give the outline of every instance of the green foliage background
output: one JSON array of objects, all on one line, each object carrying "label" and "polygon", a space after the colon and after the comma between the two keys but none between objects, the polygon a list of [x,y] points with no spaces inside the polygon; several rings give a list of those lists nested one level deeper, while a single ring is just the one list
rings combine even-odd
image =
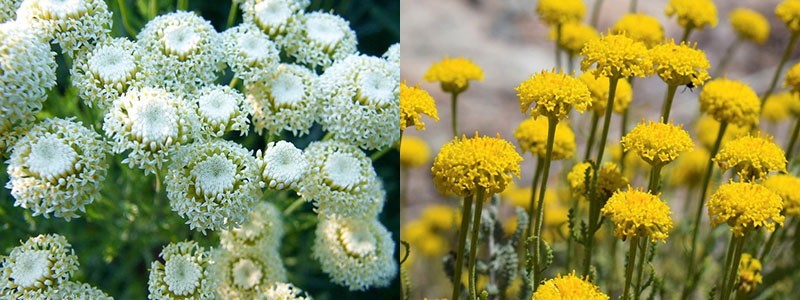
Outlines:
[{"label": "green foliage background", "polygon": [[[87,207],[86,213],[80,218],[67,222],[59,218],[33,217],[30,211],[12,205],[14,201],[9,189],[0,189],[0,255],[6,255],[22,241],[39,234],[56,233],[63,235],[70,241],[80,262],[80,268],[72,280],[90,283],[117,299],[147,299],[148,268],[166,244],[192,238],[206,247],[218,246],[218,233],[210,232],[206,235],[191,231],[181,218],[171,210],[162,185],[160,193],[156,193],[156,176],[144,176],[143,171],[122,165],[123,155],[113,155],[109,158],[110,166],[102,192],[102,197]],[[283,219],[287,231],[280,250],[291,281],[316,299],[348,298],[359,299],[399,299],[399,278],[395,279],[389,287],[360,292],[350,292],[345,288],[332,284],[310,255],[316,223],[316,216],[310,203],[305,203]],[[399,42],[399,0],[354,0],[326,1],[314,0],[306,11],[332,11],[348,20],[357,34],[361,53],[379,56],[393,43]],[[102,134],[102,111],[86,107],[78,98],[76,89],[69,84],[69,63],[60,53],[57,57],[58,86],[52,90],[37,120],[49,117],[74,117]],[[399,238],[399,153],[393,149],[374,162],[377,173],[383,180],[388,198],[379,219],[391,232],[397,245]],[[125,32],[120,15],[120,5],[124,5],[131,19],[131,25],[138,30],[146,23],[148,0],[106,1],[114,14],[113,36],[127,36],[133,40],[136,36]],[[211,22],[218,31],[225,31],[231,1],[196,1],[188,2],[189,10],[195,11]],[[241,137],[236,132],[224,138],[235,141],[251,150],[263,149],[267,141],[251,130],[247,136]],[[297,198],[297,194],[286,192],[267,192],[261,201],[272,201],[281,209],[287,209]],[[311,141],[320,140],[325,133],[316,124],[310,134],[299,138],[286,134],[283,138],[295,143],[300,148],[305,148]],[[174,1],[158,0],[158,14],[174,11],[177,5]],[[8,180],[6,160],[10,153],[4,153],[0,180],[4,185]],[[226,70],[219,83],[227,84],[231,77],[230,70]],[[235,24],[241,23],[241,14],[239,10]]]}]

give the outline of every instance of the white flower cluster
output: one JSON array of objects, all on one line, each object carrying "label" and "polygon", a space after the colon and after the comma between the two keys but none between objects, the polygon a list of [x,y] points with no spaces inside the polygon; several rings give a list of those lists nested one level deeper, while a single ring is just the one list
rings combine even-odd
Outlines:
[{"label": "white flower cluster", "polygon": [[311,298],[300,290],[291,284],[287,283],[276,283],[271,286],[265,290],[259,299],[264,300],[310,300]]},{"label": "white flower cluster", "polygon": [[171,243],[164,247],[160,255],[164,262],[156,260],[151,265],[148,283],[149,294],[147,299],[158,300],[189,299],[201,300],[206,299],[215,299],[214,291],[218,282],[216,277],[210,275],[209,270],[214,263],[207,250],[200,246],[195,241],[187,241],[176,243]]},{"label": "white flower cluster", "polygon": [[236,77],[242,79],[246,82],[260,81],[269,78],[280,61],[278,48],[268,35],[264,33],[255,25],[251,23],[243,23],[225,31],[221,34],[225,51],[225,58],[227,63],[234,72]]},{"label": "white flower cluster", "polygon": [[20,7],[23,0],[0,0],[0,23],[4,23],[16,19],[17,12],[15,11]]},{"label": "white flower cluster", "polygon": [[105,111],[116,100],[126,93],[130,87],[137,85],[145,78],[152,75],[148,69],[143,69],[140,63],[142,57],[139,57],[140,51],[136,51],[137,45],[125,38],[113,38],[100,43],[91,51],[84,55],[80,55],[75,59],[71,73],[73,85],[78,88],[81,98],[91,107],[97,107]]},{"label": "white flower cluster", "polygon": [[391,45],[383,55],[382,57],[388,61],[398,64],[400,64],[400,43],[396,43],[392,45]]},{"label": "white flower cluster", "polygon": [[355,32],[349,26],[349,22],[334,14],[321,12],[314,12],[306,14],[299,15],[299,24],[292,27],[285,41],[284,51],[299,63],[314,69],[320,68],[324,70],[337,61],[357,52],[357,41]]},{"label": "white flower cluster", "polygon": [[53,39],[61,46],[63,53],[74,58],[80,49],[91,49],[96,42],[100,42],[109,37],[112,21],[112,14],[103,0],[25,0],[17,12],[17,20],[22,20],[43,33],[47,40]]},{"label": "white flower cluster", "polygon": [[257,81],[247,84],[248,95],[247,99],[253,109],[253,123],[257,132],[275,135],[281,134],[283,130],[292,132],[294,135],[307,134],[316,119],[319,105],[318,94],[313,90],[318,76],[309,69],[297,65],[287,64],[280,64],[269,77],[261,81]]},{"label": "white flower cluster", "polygon": [[306,177],[310,163],[304,154],[302,150],[296,148],[292,143],[284,141],[270,142],[263,153],[259,149],[256,154],[262,174],[262,178],[269,188],[277,190],[290,189],[297,191],[302,191],[301,180]]},{"label": "white flower cluster", "polygon": [[51,118],[37,124],[23,137],[13,147],[7,170],[10,180],[5,186],[11,190],[12,196],[16,199],[14,205],[32,210],[34,216],[41,215],[48,217],[50,213],[68,220],[79,217],[78,212],[85,210],[85,205],[91,204],[99,196],[101,185],[104,181],[107,167],[106,158],[109,151],[108,147],[99,134],[70,119]]},{"label": "white flower cluster", "polygon": [[252,107],[245,104],[244,97],[240,92],[227,86],[215,85],[210,85],[201,89],[192,97],[193,105],[200,120],[202,135],[216,138],[220,138],[226,133],[232,131],[239,131],[241,135],[246,135],[249,128],[249,121],[248,116],[252,114]]},{"label": "white flower cluster", "polygon": [[113,297],[109,296],[101,290],[88,284],[71,281],[68,281],[54,288],[49,289],[44,298],[47,299],[72,300],[113,300]]},{"label": "white flower cluster", "polygon": [[244,23],[248,23],[255,24],[274,41],[281,47],[283,45],[285,37],[291,28],[297,26],[298,18],[302,15],[302,11],[310,4],[310,0],[244,0],[242,8]]}]

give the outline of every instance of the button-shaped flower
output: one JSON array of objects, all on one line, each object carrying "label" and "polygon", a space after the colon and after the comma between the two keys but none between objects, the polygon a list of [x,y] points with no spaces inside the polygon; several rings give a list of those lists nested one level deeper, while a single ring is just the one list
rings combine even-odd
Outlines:
[{"label": "button-shaped flower", "polygon": [[615,34],[622,34],[634,40],[642,42],[649,48],[651,48],[663,42],[664,38],[664,31],[663,27],[655,17],[641,13],[633,14],[628,13],[622,16],[614,25],[611,30]]},{"label": "button-shaped flower", "polygon": [[439,122],[438,112],[434,100],[428,92],[416,86],[412,87],[407,86],[405,82],[401,82],[400,87],[400,129],[404,130],[408,127],[414,127],[420,131],[425,130],[425,123],[421,121],[421,116],[424,114],[432,118],[436,121]]},{"label": "button-shaped flower", "polygon": [[782,200],[780,196],[761,184],[745,182],[733,182],[723,185],[712,195],[707,204],[709,216],[713,227],[726,223],[730,226],[733,234],[740,237],[749,231],[764,227],[770,232],[774,231],[776,224],[782,226],[785,218],[781,215],[782,205]]},{"label": "button-shaped flower", "polygon": [[733,168],[738,175],[743,179],[762,179],[766,177],[769,172],[786,171],[787,161],[784,152],[779,146],[774,143],[772,137],[767,135],[761,136],[744,136],[728,142],[724,144],[714,159],[723,171]]},{"label": "button-shaped flower", "polygon": [[545,281],[541,284],[533,295],[533,299],[542,300],[582,299],[585,300],[609,300],[609,296],[600,291],[599,287],[589,281],[577,276],[574,271],[570,274],[566,275],[560,275],[554,278]]},{"label": "button-shaped flower", "polygon": [[626,151],[633,151],[652,166],[662,166],[674,160],[683,152],[691,151],[694,147],[693,142],[687,131],[683,130],[681,125],[665,124],[665,123],[649,121],[640,124],[622,138],[621,142]]},{"label": "button-shaped flower", "polygon": [[746,8],[736,8],[729,15],[731,25],[738,37],[744,40],[748,40],[759,44],[763,44],[769,36],[770,29],[770,25],[767,19],[763,15],[756,11]]},{"label": "button-shaped flower", "polygon": [[712,28],[716,26],[718,22],[717,11],[716,7],[712,0],[670,0],[665,8],[665,14],[669,17],[676,16],[678,23],[684,28],[702,30],[707,26]]},{"label": "button-shaped flower", "polygon": [[544,116],[550,118],[564,119],[573,108],[582,113],[588,108],[592,100],[588,87],[581,81],[569,75],[552,71],[543,71],[533,75],[528,79],[520,84],[516,89],[519,100],[521,112],[525,115],[529,110],[532,117]]},{"label": "button-shaped flower", "polygon": [[[514,132],[514,135],[517,140],[523,152],[529,152],[533,155],[542,158],[546,156],[546,148],[548,129],[548,120],[545,118],[529,118],[520,124]],[[561,160],[571,158],[574,154],[576,146],[574,133],[566,123],[559,122],[556,128],[552,153],[552,160]]]},{"label": "button-shaped flower", "polygon": [[171,243],[164,247],[160,255],[164,262],[157,260],[152,262],[148,281],[149,299],[153,300],[160,299],[196,299],[200,300],[211,299],[216,299],[215,290],[218,280],[215,276],[211,276],[209,269],[214,262],[207,251],[194,241],[186,241],[177,243]]},{"label": "button-shaped flower", "polygon": [[721,78],[708,81],[699,96],[700,107],[701,111],[712,116],[716,121],[730,123],[745,127],[758,124],[759,120],[760,106],[760,101],[757,95],[750,87],[743,83],[738,81]]},{"label": "button-shaped flower", "polygon": [[8,256],[0,258],[0,298],[11,299],[37,298],[37,296],[44,298],[47,288],[59,285],[68,281],[74,272],[78,270],[78,259],[65,237],[57,234],[48,234],[30,238],[20,246],[13,248]]},{"label": "button-shaped flower", "polygon": [[498,137],[494,138],[476,134],[472,139],[464,136],[460,139],[456,137],[450,142],[444,145],[435,158],[431,170],[433,174],[435,186],[441,192],[464,197],[476,193],[479,188],[484,190],[488,195],[502,192],[510,184],[512,175],[519,176],[521,157],[509,142]]},{"label": "button-shaped flower", "polygon": [[462,57],[453,58],[445,57],[444,59],[432,65],[426,72],[423,77],[426,82],[439,82],[443,91],[450,93],[460,93],[466,90],[469,85],[469,81],[476,80],[481,81],[485,78],[482,69],[470,60]]},{"label": "button-shaped flower", "polygon": [[627,191],[618,191],[609,199],[601,210],[601,213],[609,218],[615,226],[614,235],[623,240],[634,237],[647,238],[654,242],[659,240],[665,241],[673,226],[670,208],[657,196],[640,190],[632,189],[629,187]]},{"label": "button-shaped flower", "polygon": [[676,86],[691,84],[695,86],[700,86],[710,79],[708,72],[710,65],[703,50],[696,49],[696,45],[688,45],[684,42],[678,45],[671,41],[655,46],[650,51],[650,55],[655,65],[655,72],[667,85]]},{"label": "button-shaped flower", "polygon": [[591,70],[592,74],[605,76],[611,78],[645,77],[651,74],[653,65],[652,60],[644,43],[632,39],[626,36],[618,34],[612,34],[589,40],[580,53],[585,57],[581,62],[581,69],[585,72],[589,71],[594,64],[595,68]]}]

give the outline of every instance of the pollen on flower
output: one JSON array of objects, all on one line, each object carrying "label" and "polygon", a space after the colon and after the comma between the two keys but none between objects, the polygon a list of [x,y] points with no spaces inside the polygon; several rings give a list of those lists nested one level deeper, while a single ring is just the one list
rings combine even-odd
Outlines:
[{"label": "pollen on flower", "polygon": [[682,27],[691,29],[702,30],[706,27],[714,28],[718,24],[717,9],[712,0],[670,0],[665,9],[665,14],[669,17],[676,16],[678,22]]},{"label": "pollen on flower", "polygon": [[629,187],[627,191],[617,191],[609,199],[601,210],[602,215],[609,217],[615,226],[614,235],[622,240],[635,237],[648,238],[654,242],[660,240],[665,242],[673,226],[670,208],[657,196],[640,190],[632,189]]},{"label": "pollen on flower", "polygon": [[[548,122],[546,118],[528,118],[520,124],[514,132],[514,135],[517,140],[523,152],[528,152],[543,159],[546,155],[546,148],[548,128]],[[575,135],[567,123],[559,122],[556,127],[552,155],[552,160],[561,160],[571,158],[574,154],[576,146],[575,141]]]},{"label": "pollen on flower", "polygon": [[741,82],[724,78],[708,81],[699,96],[701,111],[711,116],[716,120],[720,122],[726,122],[738,125],[744,127],[748,127],[752,125],[758,125],[760,109],[760,101],[756,93],[748,86]]},{"label": "pollen on flower", "polygon": [[632,151],[639,155],[643,160],[654,166],[662,166],[674,160],[683,152],[691,151],[694,147],[693,141],[687,132],[682,129],[682,125],[665,124],[661,122],[650,121],[645,123],[640,124],[622,138],[621,142],[624,148],[628,151]]},{"label": "pollen on flower", "polygon": [[766,17],[754,10],[746,8],[736,8],[729,14],[730,24],[740,39],[749,40],[758,44],[763,44],[769,36],[770,29],[770,25]]},{"label": "pollen on flower", "polygon": [[723,185],[712,195],[707,204],[709,214],[713,228],[726,222],[730,227],[734,235],[742,237],[746,232],[763,227],[768,231],[774,231],[776,224],[782,227],[785,217],[780,214],[783,207],[781,197],[766,187],[760,184],[745,182],[733,182]]},{"label": "pollen on flower", "polygon": [[[522,113],[527,113],[529,109],[531,116],[536,117],[540,116],[555,117],[559,119],[564,119],[573,108],[582,113],[588,108],[592,100],[588,87],[581,81],[567,74],[550,71],[544,71],[535,74],[515,88],[519,101]],[[534,103],[535,107],[531,107]]]},{"label": "pollen on flower", "polygon": [[628,13],[622,16],[614,25],[611,30],[615,34],[622,34],[634,40],[642,42],[649,48],[651,48],[663,42],[664,38],[664,31],[663,27],[655,17],[648,15],[639,13],[633,14]]},{"label": "pollen on flower", "polygon": [[[588,41],[581,51],[581,55],[585,57],[581,62],[581,69],[585,72],[589,71],[596,76],[605,76],[611,78],[645,77],[652,73],[653,62],[649,55],[648,50],[644,43],[619,34],[610,34]],[[590,70],[594,64],[595,68]]]},{"label": "pollen on flower", "polygon": [[[596,113],[601,115],[605,112],[608,101],[610,85],[608,77],[602,76],[596,76],[590,73],[584,73],[577,77],[585,83],[589,90],[592,98],[591,109]],[[625,80],[620,80],[617,84],[613,106],[614,112],[621,114],[625,111],[632,100],[633,93],[631,85]]]},{"label": "pollen on flower", "polygon": [[456,137],[450,142],[444,145],[436,156],[431,170],[433,174],[435,186],[440,192],[454,194],[460,196],[467,196],[476,193],[479,188],[485,191],[489,195],[502,192],[511,181],[513,175],[519,176],[521,157],[509,142],[498,137],[494,138],[486,136],[480,136],[476,133],[471,139],[464,136],[460,139]]},{"label": "pollen on flower", "polygon": [[421,116],[424,114],[439,122],[438,112],[434,100],[428,92],[416,86],[412,87],[407,86],[405,82],[401,82],[400,87],[400,129],[404,130],[408,127],[414,127],[420,131],[425,130],[425,123],[421,121]]},{"label": "pollen on flower", "polygon": [[600,291],[599,287],[585,279],[576,275],[574,270],[571,274],[565,275],[560,275],[554,278],[545,281],[541,284],[533,295],[533,299],[550,300],[573,299],[596,300],[609,300],[609,296]]},{"label": "pollen on flower", "polygon": [[711,78],[708,72],[710,65],[703,50],[696,49],[696,45],[689,45],[683,42],[676,44],[671,40],[665,43],[654,46],[650,51],[650,55],[655,65],[655,72],[667,85],[676,86],[686,85],[691,83],[695,86],[701,86],[705,82]]},{"label": "pollen on flower", "polygon": [[477,65],[467,58],[459,57],[455,58],[445,57],[444,59],[432,65],[425,73],[423,79],[428,82],[439,82],[442,88],[446,92],[458,94],[466,90],[469,85],[469,81],[476,80],[481,81],[485,78],[482,69]]},{"label": "pollen on flower", "polygon": [[767,134],[760,136],[744,136],[726,143],[721,148],[719,152],[714,158],[722,171],[733,168],[738,175],[744,180],[759,179],[765,178],[769,172],[786,171],[787,161],[783,150],[773,142],[773,138]]}]

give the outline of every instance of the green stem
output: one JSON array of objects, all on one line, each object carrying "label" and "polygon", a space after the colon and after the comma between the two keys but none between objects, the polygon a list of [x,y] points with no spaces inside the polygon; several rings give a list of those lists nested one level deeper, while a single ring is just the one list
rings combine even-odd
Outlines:
[{"label": "green stem", "polygon": [[570,74],[573,74],[574,72],[574,57],[573,53],[569,52],[567,52],[567,69]]},{"label": "green stem", "polygon": [[[627,127],[629,116],[629,112],[630,110],[627,106],[623,112],[620,129],[621,129],[620,133],[620,137],[624,136],[627,132]],[[626,168],[625,158],[628,152],[621,146],[620,167],[620,172],[625,175],[625,166]],[[634,77],[631,77],[627,79],[633,91],[634,84]]]},{"label": "green stem", "polygon": [[127,9],[127,5],[124,0],[117,0],[122,21],[123,25],[124,28],[129,36],[135,36],[137,33],[136,29],[132,26],[129,19],[129,15]]},{"label": "green stem", "polygon": [[460,93],[453,92],[451,95],[451,121],[453,136],[458,138],[459,134],[457,127],[457,102],[458,94]]},{"label": "green stem", "polygon": [[538,284],[541,280],[540,272],[542,272],[539,267],[539,262],[541,255],[541,242],[542,238],[541,234],[543,225],[544,215],[544,204],[547,185],[552,157],[553,148],[556,128],[559,120],[556,116],[548,116],[548,132],[546,148],[546,155],[544,161],[544,165],[542,173],[542,177],[541,186],[539,192],[539,199],[536,211],[536,218],[534,230],[535,242],[533,258],[534,266],[533,270],[532,270],[534,282],[534,293],[538,287]]},{"label": "green stem", "polygon": [[779,235],[779,231],[785,231],[787,230],[782,230],[782,227],[778,227],[774,232],[772,232],[759,256],[759,261],[763,264],[765,260],[765,259],[773,247]]},{"label": "green stem", "polygon": [[590,26],[597,28],[600,13],[602,5],[603,5],[603,0],[596,0],[592,9],[591,20]]},{"label": "green stem", "polygon": [[723,56],[718,64],[716,69],[712,75],[712,78],[717,78],[722,74],[733,56],[733,54],[735,51],[741,44],[743,40],[738,36],[737,39],[733,42],[731,44],[726,50]]},{"label": "green stem", "polygon": [[235,88],[239,81],[239,78],[235,77],[230,81],[229,86],[231,88]]},{"label": "green stem", "polygon": [[773,93],[776,86],[782,70],[785,65],[789,59],[800,34],[799,32],[793,32],[790,38],[790,40],[785,50],[771,81],[770,86],[761,99],[761,106],[762,110],[767,98]]},{"label": "green stem", "polygon": [[149,19],[152,19],[156,17],[158,13],[157,5],[157,1],[155,0],[150,0],[148,9],[149,9],[148,13],[149,15]]},{"label": "green stem", "polygon": [[633,236],[630,241],[630,249],[628,255],[628,259],[626,264],[626,268],[625,283],[623,291],[623,300],[627,300],[630,299],[630,289],[632,281],[634,265],[639,241],[639,237]]},{"label": "green stem", "polygon": [[471,215],[472,204],[474,195],[469,195],[464,198],[460,230],[458,237],[458,244],[455,269],[455,272],[453,276],[453,286],[452,299],[460,300],[461,284],[461,276],[463,269],[463,264],[466,245],[467,232],[469,228],[469,219]]},{"label": "green stem", "polygon": [[732,234],[731,244],[735,244],[735,248],[733,254],[733,260],[730,265],[727,273],[722,273],[729,277],[725,280],[726,284],[723,287],[721,300],[729,300],[732,293],[734,289],[734,285],[736,280],[736,276],[738,272],[738,268],[740,261],[745,238],[746,236],[746,231],[744,236],[739,237],[735,237],[735,234]]},{"label": "green stem", "polygon": [[688,40],[689,35],[690,35],[693,28],[692,26],[688,25],[684,28],[683,36],[682,34],[681,42],[687,42]]},{"label": "green stem", "polygon": [[555,49],[556,69],[559,70],[562,68],[561,65],[561,49],[560,44],[562,32],[562,25],[557,23],[556,28],[556,32]]},{"label": "green stem", "polygon": [[665,124],[669,122],[669,117],[672,104],[675,95],[676,89],[677,91],[678,86],[673,84],[669,84],[667,87],[667,91],[664,102],[662,110],[662,123],[666,123]]},{"label": "green stem", "polygon": [[292,202],[284,211],[283,214],[284,216],[288,216],[292,214],[297,208],[301,207],[304,202],[305,204],[305,200],[301,197]]},{"label": "green stem", "polygon": [[534,176],[532,180],[531,187],[531,195],[529,203],[528,212],[529,217],[528,220],[528,225],[526,229],[526,236],[532,232],[533,228],[533,223],[535,210],[535,206],[537,193],[537,188],[543,168],[542,158],[537,156],[536,165]]},{"label": "green stem", "polygon": [[238,9],[238,4],[237,2],[233,2],[229,11],[226,24],[226,28],[228,28],[232,27],[235,21],[236,21]]},{"label": "green stem", "polygon": [[583,161],[588,161],[591,153],[592,147],[594,143],[597,126],[599,122],[599,113],[593,111],[592,115],[591,124],[588,141],[587,140],[585,153]]},{"label": "green stem", "polygon": [[654,165],[656,166],[652,166],[648,185],[648,191],[652,194],[657,196],[660,191],[660,187],[659,183],[660,179],[660,173],[663,166],[659,165]]},{"label": "green stem", "polygon": [[[725,263],[721,275],[721,282],[719,286],[720,292],[722,294],[724,294],[724,289],[727,284],[727,280],[730,268],[730,264],[732,263],[732,259],[734,252],[736,244],[736,237],[732,233],[732,235],[727,248],[726,253]],[[722,299],[724,298],[719,298]]]},{"label": "green stem", "polygon": [[648,242],[647,238],[642,238],[639,242],[641,248],[641,252],[638,257],[637,272],[636,278],[634,284],[635,288],[634,293],[634,300],[638,300],[642,291],[641,280],[642,280],[645,260],[647,256]]},{"label": "green stem", "polygon": [[188,0],[177,0],[177,10],[186,11],[188,8]]},{"label": "green stem", "polygon": [[483,203],[485,202],[483,188],[479,187],[477,189],[477,196],[475,199],[475,208],[473,212],[472,229],[470,240],[470,247],[468,267],[469,267],[469,280],[470,288],[469,286],[470,295],[469,299],[475,300],[478,296],[476,280],[476,267],[477,249]]},{"label": "green stem", "polygon": [[793,150],[797,140],[800,133],[800,118],[796,118],[795,125],[785,154],[786,156],[787,162],[791,163],[791,161],[793,154]]}]

